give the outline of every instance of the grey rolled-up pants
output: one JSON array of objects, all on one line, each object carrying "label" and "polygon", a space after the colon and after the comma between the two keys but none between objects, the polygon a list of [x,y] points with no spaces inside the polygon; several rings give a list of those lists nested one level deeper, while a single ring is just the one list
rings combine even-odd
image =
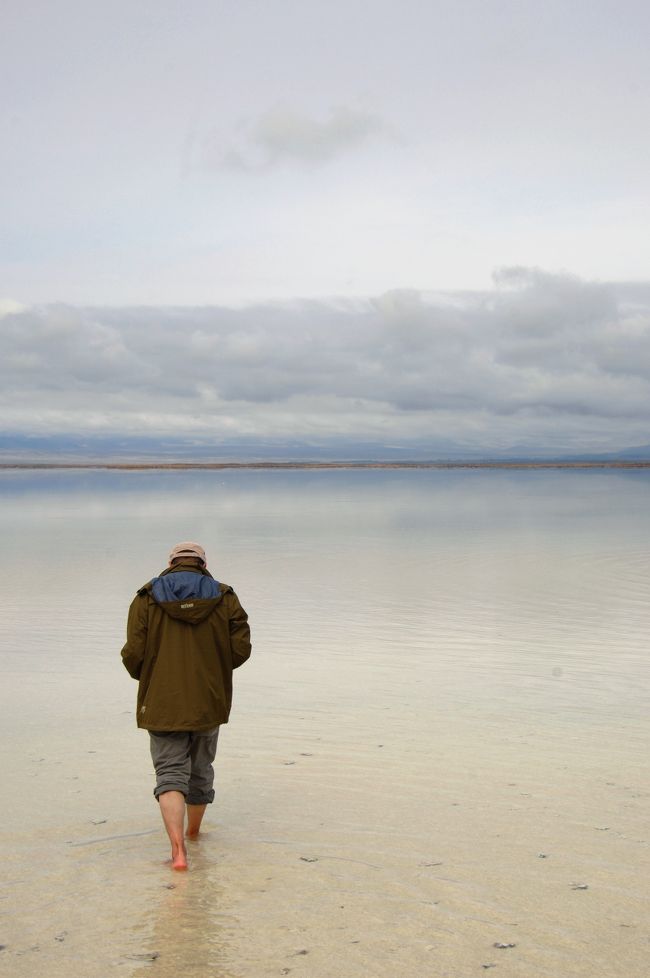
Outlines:
[{"label": "grey rolled-up pants", "polygon": [[150,748],[156,775],[156,785],[153,792],[156,799],[161,794],[168,791],[179,791],[184,795],[187,804],[199,805],[212,803],[215,793],[213,789],[214,777],[213,762],[216,754],[219,726],[211,730],[203,732],[174,731],[170,732],[150,732]]}]

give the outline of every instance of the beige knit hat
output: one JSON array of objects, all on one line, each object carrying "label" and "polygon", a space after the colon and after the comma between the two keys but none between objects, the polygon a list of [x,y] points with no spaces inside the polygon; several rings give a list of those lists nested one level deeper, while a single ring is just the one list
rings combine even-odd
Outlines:
[{"label": "beige knit hat", "polygon": [[189,541],[185,541],[174,546],[169,556],[170,563],[177,558],[185,556],[190,557],[195,557],[200,559],[205,566],[206,562],[206,557],[204,549],[197,543]]}]

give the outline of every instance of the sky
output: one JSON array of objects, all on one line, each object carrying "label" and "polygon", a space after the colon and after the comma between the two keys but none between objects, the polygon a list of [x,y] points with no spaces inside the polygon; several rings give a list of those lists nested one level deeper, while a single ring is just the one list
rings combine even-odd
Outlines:
[{"label": "sky", "polygon": [[3,339],[3,431],[28,434],[146,432],[159,437],[173,429],[199,439],[296,439],[502,448],[520,444],[579,451],[649,443],[650,365],[650,58],[650,8],[646,2],[433,0],[163,0],[113,3],[5,1],[0,49],[0,333]]}]

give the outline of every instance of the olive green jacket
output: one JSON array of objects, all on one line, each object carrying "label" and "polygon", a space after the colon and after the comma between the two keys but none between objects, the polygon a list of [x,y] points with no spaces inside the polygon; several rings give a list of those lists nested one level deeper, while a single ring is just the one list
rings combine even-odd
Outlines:
[{"label": "olive green jacket", "polygon": [[[121,652],[123,663],[130,675],[139,681],[137,701],[137,725],[151,731],[204,731],[228,721],[232,699],[232,670],[243,664],[251,654],[250,633],[247,616],[232,588],[214,580],[207,570],[181,564],[167,570],[139,589],[129,609],[126,643]],[[161,600],[175,597],[174,588],[184,595],[180,582],[191,581],[195,574],[197,586],[189,591],[217,595],[208,597],[184,596],[177,600]],[[185,577],[166,580],[167,575],[179,574]]]}]

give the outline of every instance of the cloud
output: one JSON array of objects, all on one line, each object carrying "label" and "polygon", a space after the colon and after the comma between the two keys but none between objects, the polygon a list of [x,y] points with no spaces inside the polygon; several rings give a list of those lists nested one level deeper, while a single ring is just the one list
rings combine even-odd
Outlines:
[{"label": "cloud", "polygon": [[600,283],[532,269],[504,269],[495,276],[495,289],[481,293],[430,294],[400,289],[367,300],[299,301],[242,307],[100,309],[48,306],[7,312],[0,322],[3,356],[0,372],[0,403],[6,432],[92,431],[133,432],[218,440],[223,437],[390,440],[454,439],[465,445],[497,447],[513,443],[608,447],[646,442],[650,413],[650,288]]},{"label": "cloud", "polygon": [[224,167],[250,171],[265,170],[283,163],[296,163],[309,166],[323,164],[355,150],[374,137],[386,136],[390,129],[380,118],[371,113],[342,105],[331,109],[328,117],[324,119],[310,117],[289,106],[276,106],[240,128],[235,137],[226,138],[215,130],[204,141],[202,154],[204,166],[210,169]]},{"label": "cloud", "polygon": [[21,303],[13,299],[0,297],[0,319],[9,314],[23,311],[26,307]]}]

